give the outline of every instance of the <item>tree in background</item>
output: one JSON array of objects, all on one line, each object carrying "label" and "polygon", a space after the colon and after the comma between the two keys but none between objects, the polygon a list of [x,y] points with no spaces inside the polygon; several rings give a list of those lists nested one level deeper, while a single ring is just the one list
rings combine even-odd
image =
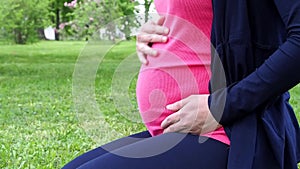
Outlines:
[{"label": "tree in background", "polygon": [[125,33],[125,37],[129,38],[131,28],[135,23],[134,19],[135,7],[138,3],[131,0],[85,0],[85,1],[73,3],[74,4],[67,3],[64,5],[73,9],[73,13],[68,14],[74,19],[71,21],[62,24],[60,31],[65,33],[72,34],[75,39],[83,39],[87,40],[95,33],[100,35],[101,34],[100,38],[105,39],[114,40],[118,35],[118,31],[124,33]]},{"label": "tree in background", "polygon": [[130,38],[131,30],[134,26],[135,27],[139,26],[138,22],[136,21],[135,12],[135,8],[138,4],[138,3],[131,0],[120,0],[119,3],[119,8],[121,12],[121,17],[118,24],[120,29],[125,35],[125,36],[128,41],[131,37]]},{"label": "tree in background", "polygon": [[153,0],[144,0],[144,5],[143,3],[145,10],[145,22],[147,22],[149,18],[149,13],[151,5],[153,2]]},{"label": "tree in background", "polygon": [[0,26],[2,37],[8,41],[20,44],[32,43],[38,41],[40,37],[39,36],[38,30],[41,29],[50,24],[49,0],[42,0],[44,1],[36,0],[10,0],[8,1],[0,1],[0,11],[1,15]]},{"label": "tree in background", "polygon": [[[153,0],[135,0],[139,2],[137,13],[138,13],[137,17],[137,21],[139,25],[143,25],[141,24],[148,22],[149,19],[153,19],[151,15],[150,16],[151,5],[153,4]],[[143,13],[140,12],[142,11]],[[141,10],[142,9],[144,10]]]},{"label": "tree in background", "polygon": [[[0,0],[0,38],[12,43],[23,44],[35,42],[39,40],[43,37],[43,29],[49,26],[55,26],[56,30],[56,40],[65,39],[87,39],[99,30],[104,39],[105,38],[113,40],[120,32],[125,34],[125,38],[130,38],[132,27],[136,27],[140,24],[134,16],[137,11],[138,2],[133,0],[42,0]],[[144,6],[146,13],[145,13],[147,20],[149,15],[148,13],[153,0],[145,0]]]},{"label": "tree in background", "polygon": [[71,21],[73,18],[71,14],[76,6],[77,6],[78,2],[80,2],[83,0],[51,0],[50,7],[50,11],[52,15],[51,19],[53,24],[54,24],[57,31],[55,32],[55,36],[56,40],[60,40],[60,33],[58,30],[62,28],[64,28],[64,23]]}]

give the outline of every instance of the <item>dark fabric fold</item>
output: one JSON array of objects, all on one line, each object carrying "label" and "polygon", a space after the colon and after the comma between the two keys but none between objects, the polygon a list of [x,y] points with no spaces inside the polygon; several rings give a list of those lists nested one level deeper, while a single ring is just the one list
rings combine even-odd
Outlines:
[{"label": "dark fabric fold", "polygon": [[212,77],[210,83],[210,92],[209,103],[210,109],[213,115],[224,127],[231,140],[231,144],[228,167],[230,169],[263,169],[268,168],[277,169],[297,169],[297,164],[300,160],[300,135],[299,126],[293,110],[288,102],[289,98],[288,90],[300,82],[300,0],[225,0],[221,1],[217,0],[213,0],[214,17],[212,29],[212,44],[216,47],[212,51]]}]

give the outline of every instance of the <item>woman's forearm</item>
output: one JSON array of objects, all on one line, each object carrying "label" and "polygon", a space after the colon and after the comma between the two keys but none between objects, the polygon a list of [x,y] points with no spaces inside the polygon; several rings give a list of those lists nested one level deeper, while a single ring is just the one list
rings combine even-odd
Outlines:
[{"label": "woman's forearm", "polygon": [[[274,0],[283,21],[285,23],[288,34],[287,40],[255,71],[239,82],[231,86],[217,91],[211,94],[209,101],[210,107],[213,114],[216,119],[220,120],[220,123],[224,125],[229,124],[241,118],[263,106],[271,99],[280,95],[299,83],[300,81],[300,1],[294,0],[287,2],[283,0]],[[222,101],[224,101],[224,105],[222,106]]]}]

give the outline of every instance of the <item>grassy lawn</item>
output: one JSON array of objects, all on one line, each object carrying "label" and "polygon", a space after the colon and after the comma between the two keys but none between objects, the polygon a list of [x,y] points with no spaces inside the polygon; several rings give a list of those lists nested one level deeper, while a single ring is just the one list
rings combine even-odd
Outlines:
[{"label": "grassy lawn", "polygon": [[[18,46],[0,45],[0,165],[0,169],[31,168],[38,168],[45,169],[58,168],[80,154],[111,140],[137,132],[145,129],[138,116],[134,93],[134,86],[139,63],[135,57],[131,55],[135,49],[135,42],[124,42],[119,45],[93,43],[77,42],[42,42],[34,45]],[[291,90],[292,98],[291,102],[294,106],[300,121],[300,85]],[[121,90],[129,91],[125,95]],[[103,57],[108,50],[107,56]],[[86,85],[91,87],[85,89]]]}]

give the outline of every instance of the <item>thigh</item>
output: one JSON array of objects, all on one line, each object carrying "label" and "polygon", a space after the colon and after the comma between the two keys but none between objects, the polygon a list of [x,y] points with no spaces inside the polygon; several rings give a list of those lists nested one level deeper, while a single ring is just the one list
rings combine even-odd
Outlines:
[{"label": "thigh", "polygon": [[63,169],[73,169],[77,168],[91,160],[92,160],[114,150],[127,145],[143,140],[143,139],[151,137],[150,133],[148,131],[144,131],[130,136],[119,139],[109,143],[85,153],[78,157],[73,160],[64,166]]},{"label": "thigh", "polygon": [[[227,169],[227,162],[229,147],[225,144],[218,141],[201,136],[178,134],[180,133],[169,133],[149,138],[123,147],[122,147],[88,162],[80,167],[80,169],[94,169],[98,168],[113,169],[141,169],[139,168],[148,169],[186,169],[184,168],[193,169]],[[205,139],[205,141],[199,141],[199,139]],[[180,140],[175,144],[176,140]]]}]

